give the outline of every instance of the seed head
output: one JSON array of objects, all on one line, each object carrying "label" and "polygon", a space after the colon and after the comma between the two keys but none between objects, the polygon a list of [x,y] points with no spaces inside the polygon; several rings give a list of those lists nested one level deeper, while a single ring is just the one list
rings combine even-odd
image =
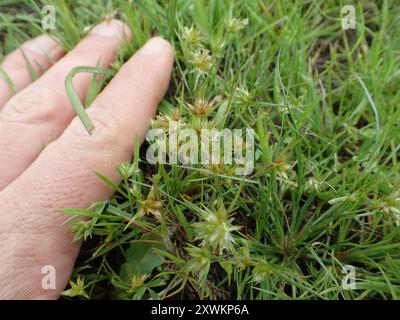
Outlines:
[{"label": "seed head", "polygon": [[238,32],[246,26],[248,25],[248,19],[243,19],[243,20],[235,18],[230,18],[225,20],[225,27],[227,32],[230,33],[236,33]]},{"label": "seed head", "polygon": [[305,184],[305,190],[313,192],[321,192],[326,184],[324,181],[317,180],[316,178],[312,177],[308,179]]},{"label": "seed head", "polygon": [[76,281],[77,282],[70,281],[69,283],[71,287],[71,288],[64,291],[62,293],[63,296],[71,297],[75,297],[80,296],[84,297],[87,299],[89,299],[89,297],[85,291],[85,287],[84,278],[81,278],[79,275]]},{"label": "seed head", "polygon": [[203,35],[197,29],[192,26],[190,28],[186,26],[184,26],[181,35],[182,40],[190,47],[193,48],[197,48],[197,49],[202,47],[202,43],[204,39]]},{"label": "seed head", "polygon": [[170,124],[172,121],[177,122],[179,127],[181,124],[181,119],[180,112],[178,108],[175,108],[171,115],[163,114],[157,115],[153,120],[152,118],[150,123],[152,128],[156,128],[169,129]]},{"label": "seed head", "polygon": [[74,237],[73,241],[77,241],[81,239],[85,240],[86,242],[87,238],[92,236],[92,225],[91,220],[76,220],[72,225],[70,230],[74,233]]},{"label": "seed head", "polygon": [[192,54],[189,60],[194,66],[197,73],[201,74],[205,74],[209,72],[211,69],[214,63],[214,59],[211,55],[210,57],[209,51],[204,49],[200,49]]},{"label": "seed head", "polygon": [[221,96],[216,96],[213,100],[209,101],[199,97],[196,98],[193,104],[188,105],[191,112],[198,117],[203,118],[203,117],[207,117],[213,110],[215,110],[217,102],[221,100]]},{"label": "seed head", "polygon": [[161,218],[161,214],[160,209],[161,209],[163,205],[163,201],[161,200],[157,200],[157,198],[154,186],[153,186],[150,191],[145,201],[140,201],[141,203],[141,207],[138,213],[138,215],[150,214],[154,215],[159,221]]},{"label": "seed head", "polygon": [[400,226],[400,197],[394,194],[388,196],[381,201],[379,206],[385,213],[390,214],[392,215],[394,219],[397,226]]},{"label": "seed head", "polygon": [[241,228],[232,224],[234,218],[229,218],[229,214],[221,202],[217,210],[211,210],[207,209],[202,211],[200,216],[203,221],[192,224],[195,230],[196,238],[202,241],[203,246],[210,246],[212,250],[218,250],[221,255],[224,250],[226,250],[232,253],[235,240],[232,233],[239,230]]},{"label": "seed head", "polygon": [[149,275],[145,274],[141,276],[139,276],[135,274],[133,274],[131,278],[131,290],[134,290],[141,287],[144,283],[146,279],[148,276]]}]

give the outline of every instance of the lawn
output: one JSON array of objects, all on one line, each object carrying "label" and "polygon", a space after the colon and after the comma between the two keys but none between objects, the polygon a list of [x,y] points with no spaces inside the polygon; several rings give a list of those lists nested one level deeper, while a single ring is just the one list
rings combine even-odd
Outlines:
[{"label": "lawn", "polygon": [[[149,163],[146,157],[149,142],[137,147],[132,161],[117,167],[124,181],[118,187],[100,173],[98,177],[116,189],[111,201],[93,204],[90,208],[63,210],[70,216],[76,240],[84,239],[83,247],[64,297],[89,299],[399,299],[400,290],[400,1],[248,0],[169,1],[141,0],[54,0],[45,2],[30,0],[0,0],[0,59],[28,38],[42,33],[42,7],[46,4],[53,5],[56,13],[56,29],[48,31],[60,40],[67,50],[71,50],[93,25],[112,16],[125,21],[132,29],[134,40],[122,48],[113,66],[116,71],[151,35],[159,35],[171,42],[175,51],[175,65],[169,89],[151,125],[156,129],[173,119],[188,129],[252,129],[254,133],[254,170],[245,176],[236,174],[237,164],[192,165]],[[343,29],[341,10],[348,3],[355,8],[355,29]],[[94,80],[85,103],[90,103],[102,87]]]}]

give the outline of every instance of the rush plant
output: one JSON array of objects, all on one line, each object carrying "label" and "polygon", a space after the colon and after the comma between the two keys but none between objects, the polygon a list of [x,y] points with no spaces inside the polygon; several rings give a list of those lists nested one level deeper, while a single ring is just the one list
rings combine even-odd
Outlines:
[{"label": "rush plant", "polygon": [[[222,163],[209,165],[151,164],[145,159],[148,144],[136,145],[132,160],[116,168],[124,181],[118,187],[99,172],[98,177],[116,190],[111,200],[80,209],[66,209],[76,240],[83,239],[84,245],[65,296],[86,299],[120,298],[125,299],[216,299],[396,299],[400,297],[400,122],[400,5],[399,1],[353,1],[356,15],[356,29],[343,30],[341,20],[342,1],[298,0],[267,1],[199,0],[144,1],[136,0],[52,0],[46,1],[20,0],[1,0],[0,5],[0,58],[27,38],[41,33],[41,9],[45,4],[54,6],[56,13],[56,28],[50,31],[69,51],[92,26],[106,17],[115,16],[126,22],[132,29],[134,40],[122,48],[110,74],[116,71],[151,35],[161,35],[173,44],[176,60],[169,90],[159,108],[152,127],[168,126],[168,121],[177,121],[196,131],[203,129],[254,129],[254,171],[246,176],[237,176],[233,170]],[[356,289],[349,289],[341,283],[346,275],[342,270],[347,264],[355,268]],[[88,106],[105,82],[94,81],[85,102],[80,105]],[[72,99],[74,95],[67,78],[67,88]],[[84,118],[90,131],[90,119]]]}]

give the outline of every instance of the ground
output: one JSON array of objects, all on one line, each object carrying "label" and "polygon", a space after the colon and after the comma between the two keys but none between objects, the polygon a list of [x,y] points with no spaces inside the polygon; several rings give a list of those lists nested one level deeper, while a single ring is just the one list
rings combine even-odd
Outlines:
[{"label": "ground", "polygon": [[[147,143],[138,148],[133,159],[119,168],[123,181],[110,201],[79,210],[69,210],[68,214],[89,216],[86,222],[75,219],[72,227],[77,239],[85,239],[70,285],[64,293],[65,298],[185,299],[397,299],[400,295],[400,133],[399,129],[400,109],[400,1],[281,1],[175,0],[167,1],[111,0],[68,0],[36,1],[1,0],[0,5],[0,59],[28,38],[41,33],[42,6],[46,4],[54,6],[56,14],[56,29],[50,31],[69,51],[95,23],[112,16],[120,18],[131,27],[135,41],[124,46],[113,66],[115,70],[152,35],[161,35],[173,44],[176,59],[170,87],[152,125],[159,128],[172,119],[181,125],[198,131],[205,128],[254,130],[254,170],[246,176],[236,175],[237,164],[213,165],[151,164],[146,158]],[[346,4],[354,5],[356,29],[344,29],[341,8]],[[90,102],[97,91],[95,87],[86,101]],[[112,184],[107,178],[99,175],[107,183]]]}]

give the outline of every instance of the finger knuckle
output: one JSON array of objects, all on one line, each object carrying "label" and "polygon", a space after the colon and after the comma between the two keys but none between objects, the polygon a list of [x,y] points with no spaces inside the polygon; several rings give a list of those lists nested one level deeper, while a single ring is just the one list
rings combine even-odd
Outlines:
[{"label": "finger knuckle", "polygon": [[67,138],[68,144],[73,148],[77,148],[83,150],[96,151],[101,152],[105,150],[123,148],[126,143],[125,138],[120,133],[121,122],[113,115],[112,111],[105,107],[100,106],[96,106],[97,110],[90,115],[90,117],[94,126],[94,130],[90,135],[84,128],[79,118],[74,119],[68,131]]},{"label": "finger knuckle", "polygon": [[55,121],[62,115],[63,109],[63,98],[61,94],[51,89],[42,87],[37,90],[32,88],[28,88],[10,99],[3,111],[2,116],[3,120],[23,122],[32,124]]}]

